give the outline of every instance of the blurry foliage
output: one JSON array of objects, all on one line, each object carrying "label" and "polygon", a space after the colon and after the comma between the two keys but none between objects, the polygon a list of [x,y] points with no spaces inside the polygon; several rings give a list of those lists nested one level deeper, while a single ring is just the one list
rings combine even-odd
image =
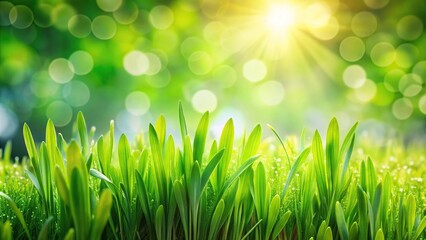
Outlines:
[{"label": "blurry foliage", "polygon": [[[360,129],[373,129],[384,139],[395,130],[405,132],[407,136],[423,138],[425,133],[426,93],[424,85],[426,80],[426,2],[419,0],[398,2],[386,0],[342,1],[332,0],[301,2],[287,0],[285,6],[279,1],[227,1],[223,0],[173,1],[100,0],[94,1],[13,0],[0,2],[0,146],[7,139],[22,139],[17,130],[25,120],[33,126],[36,139],[41,138],[41,130],[46,118],[51,118],[60,131],[71,133],[70,129],[63,128],[75,118],[77,111],[84,111],[91,124],[106,130],[105,119],[114,119],[120,132],[134,133],[143,130],[152,117],[162,113],[167,116],[175,113],[175,106],[179,100],[199,112],[212,111],[213,128],[223,125],[228,117],[233,117],[240,135],[244,127],[259,122],[268,123],[291,132],[299,132],[303,125],[311,126],[310,130],[322,127],[331,116],[337,116],[344,127],[355,119],[366,120]],[[22,140],[14,145],[14,151],[24,154]],[[177,123],[171,123],[176,130]]]}]

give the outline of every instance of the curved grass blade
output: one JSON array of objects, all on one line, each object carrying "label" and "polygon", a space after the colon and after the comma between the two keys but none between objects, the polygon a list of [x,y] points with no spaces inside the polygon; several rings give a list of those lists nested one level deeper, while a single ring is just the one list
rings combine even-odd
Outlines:
[{"label": "curved grass blade", "polygon": [[8,195],[3,192],[0,191],[0,197],[2,197],[6,199],[11,209],[14,213],[23,227],[27,235],[28,239],[32,239],[26,223],[24,217],[22,213],[19,209],[16,204]]}]

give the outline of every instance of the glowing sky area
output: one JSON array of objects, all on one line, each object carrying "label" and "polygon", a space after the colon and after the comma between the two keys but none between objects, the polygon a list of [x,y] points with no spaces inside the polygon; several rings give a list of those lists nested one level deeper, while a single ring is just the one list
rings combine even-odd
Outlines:
[{"label": "glowing sky area", "polygon": [[87,2],[33,1],[0,1],[0,143],[12,138],[19,144],[21,126],[25,121],[42,129],[48,117],[67,135],[71,133],[71,126],[78,111],[84,111],[89,125],[96,125],[100,131],[107,129],[109,120],[115,120],[119,132],[141,132],[163,112],[170,121],[170,128],[177,128],[177,102],[182,101],[190,123],[195,124],[203,111],[210,111],[213,123],[219,130],[228,117],[233,117],[241,132],[259,122],[272,124],[278,131],[297,134],[308,125],[308,131],[324,127],[331,117],[336,116],[344,128],[361,119],[361,130],[372,129],[385,140],[387,134],[400,133],[408,138],[423,138],[425,133],[426,97],[425,83],[426,79],[426,2],[422,0],[403,1],[373,0],[351,1],[347,0],[297,1],[224,0],[172,1],[166,3],[129,0],[100,0]]}]

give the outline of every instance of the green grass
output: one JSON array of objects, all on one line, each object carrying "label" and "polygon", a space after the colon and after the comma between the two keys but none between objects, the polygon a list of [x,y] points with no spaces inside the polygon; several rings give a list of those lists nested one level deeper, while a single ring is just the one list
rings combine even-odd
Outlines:
[{"label": "green grass", "polygon": [[[51,120],[47,122],[45,142],[35,144],[29,127],[24,124],[23,133],[29,158],[23,158],[20,165],[10,159],[11,145],[7,144],[0,156],[0,208],[1,212],[0,239],[7,239],[222,239],[426,239],[426,188],[424,184],[426,173],[425,146],[409,149],[397,143],[388,144],[387,148],[372,147],[356,140],[357,123],[346,134],[341,135],[336,119],[331,120],[325,139],[316,131],[310,141],[303,133],[301,138],[281,138],[271,126],[276,139],[263,139],[260,125],[255,126],[251,132],[241,139],[235,139],[233,119],[226,122],[219,140],[208,138],[210,113],[203,114],[193,136],[189,135],[183,110],[180,105],[179,112],[181,144],[177,144],[172,136],[167,134],[165,119],[161,115],[144,136],[140,135],[132,142],[124,135],[114,137],[114,123],[110,122],[110,131],[94,140],[94,130],[88,132],[83,115],[78,113],[75,138],[67,142],[56,130]],[[367,151],[372,151],[373,159],[366,155]]]}]

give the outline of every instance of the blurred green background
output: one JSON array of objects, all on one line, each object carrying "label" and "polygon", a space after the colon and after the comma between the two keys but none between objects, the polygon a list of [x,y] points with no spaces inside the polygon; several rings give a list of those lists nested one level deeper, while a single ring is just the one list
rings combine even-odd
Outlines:
[{"label": "blurred green background", "polygon": [[402,136],[408,141],[424,141],[426,137],[426,33],[426,0],[375,0],[273,1],[239,0],[160,1],[132,0],[22,0],[0,1],[0,148],[9,139],[13,140],[14,155],[25,155],[21,130],[24,121],[29,124],[37,141],[44,139],[44,129],[47,118],[51,118],[65,137],[70,137],[72,124],[78,111],[83,111],[89,126],[96,125],[99,134],[106,131],[110,120],[115,120],[117,132],[133,135],[143,130],[161,114],[166,115],[171,134],[178,133],[178,102],[182,101],[189,122],[194,130],[201,112],[208,110],[212,113],[213,136],[217,136],[226,119],[233,116],[238,136],[258,122],[271,124],[282,134],[298,134],[305,126],[309,132],[319,128],[324,131],[331,117],[336,116],[344,128],[361,119],[361,129],[372,138],[385,142],[388,137]]}]

